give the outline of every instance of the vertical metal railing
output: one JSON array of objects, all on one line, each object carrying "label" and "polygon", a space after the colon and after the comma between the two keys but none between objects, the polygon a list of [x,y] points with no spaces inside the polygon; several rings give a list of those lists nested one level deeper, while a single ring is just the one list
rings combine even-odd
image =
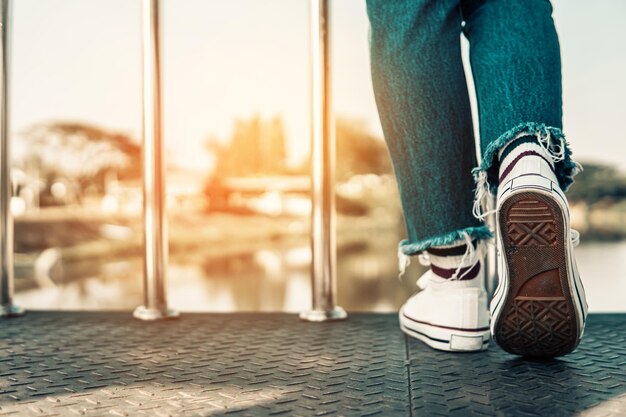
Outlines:
[{"label": "vertical metal railing", "polygon": [[13,249],[14,238],[13,229],[13,220],[11,212],[12,185],[11,174],[9,114],[10,99],[9,94],[10,59],[11,0],[1,0],[0,5],[0,117],[0,317],[12,317],[22,315],[24,310],[13,304],[14,278]]},{"label": "vertical metal railing", "polygon": [[134,310],[134,317],[144,320],[152,320],[177,317],[179,313],[168,308],[166,293],[166,276],[168,248],[167,223],[165,216],[165,182],[163,156],[161,92],[160,29],[159,11],[160,0],[142,0],[142,45],[143,97],[142,126],[143,144],[142,148],[143,170],[143,205],[144,227],[144,304]]},{"label": "vertical metal railing", "polygon": [[347,317],[346,312],[336,305],[336,252],[335,229],[334,177],[335,159],[335,138],[333,114],[331,103],[330,52],[329,32],[330,28],[329,13],[329,0],[310,0],[311,73],[311,185],[312,189],[311,196],[312,203],[311,218],[311,243],[312,261],[311,268],[312,290],[312,309],[300,313],[300,318],[310,321],[322,321],[343,319]]},{"label": "vertical metal railing", "polygon": [[[485,288],[490,299],[491,299],[495,291],[498,281],[497,246],[494,244],[488,246],[485,256],[486,273],[485,274]],[[496,214],[492,213],[486,217],[486,223],[492,231],[496,231]],[[496,196],[490,195],[487,201],[485,210],[488,212],[492,212],[496,207]]]}]

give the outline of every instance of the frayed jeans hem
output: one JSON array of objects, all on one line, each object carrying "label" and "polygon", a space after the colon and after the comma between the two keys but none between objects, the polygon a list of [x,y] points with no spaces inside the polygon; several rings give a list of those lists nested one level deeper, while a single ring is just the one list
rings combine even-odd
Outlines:
[{"label": "frayed jeans hem", "polygon": [[573,182],[573,178],[583,168],[573,160],[570,146],[560,128],[547,126],[543,123],[527,122],[518,125],[507,131],[488,145],[483,155],[480,165],[472,170],[476,186],[473,213],[476,218],[483,220],[485,216],[484,209],[488,195],[497,193],[499,164],[498,163],[498,152],[511,141],[526,136],[535,136],[539,145],[546,149],[554,163],[555,175],[562,190],[566,191]]},{"label": "frayed jeans hem", "polygon": [[461,229],[415,242],[411,242],[407,239],[401,241],[398,248],[400,254],[407,256],[412,256],[420,253],[431,247],[451,244],[463,239],[466,234],[472,239],[485,240],[492,238],[493,234],[487,226],[483,225],[484,226],[470,227]]}]

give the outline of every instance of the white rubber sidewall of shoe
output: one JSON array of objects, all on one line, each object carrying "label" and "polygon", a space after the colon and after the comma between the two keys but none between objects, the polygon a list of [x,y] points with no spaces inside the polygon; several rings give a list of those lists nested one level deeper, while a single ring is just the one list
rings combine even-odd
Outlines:
[{"label": "white rubber sidewall of shoe", "polygon": [[[401,328],[405,333],[422,341],[428,345],[436,349],[448,351],[477,351],[487,349],[491,334],[490,329],[476,330],[459,330],[444,328],[414,321],[405,316],[403,308],[399,313],[399,317]],[[465,338],[468,343],[463,343]],[[480,343],[477,342],[480,338]],[[474,340],[467,340],[470,338]]]}]

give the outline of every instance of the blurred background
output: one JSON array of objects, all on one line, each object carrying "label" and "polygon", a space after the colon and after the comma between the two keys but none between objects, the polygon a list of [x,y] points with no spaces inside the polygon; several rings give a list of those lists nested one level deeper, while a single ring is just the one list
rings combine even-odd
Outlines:
[{"label": "blurred background", "polygon": [[[304,0],[165,0],[163,11],[163,76],[170,256],[168,282],[170,305],[184,311],[301,311],[310,304],[309,249],[309,79],[308,2]],[[16,304],[32,309],[131,309],[142,303],[142,250],[140,141],[141,137],[141,78],[140,1],[122,0],[18,0],[13,7],[12,122],[16,270]],[[583,233],[576,254],[592,311],[626,311],[626,152],[626,53],[621,36],[626,5],[622,0],[599,0],[590,5],[583,0],[554,0],[554,16],[562,45],[565,129],[575,155],[585,168],[570,191],[573,226]],[[349,310],[394,311],[416,290],[415,281],[423,271],[415,264],[398,280],[397,244],[404,236],[404,224],[389,158],[384,144],[370,82],[365,5],[361,0],[333,1],[333,97],[337,118],[338,304]]]}]

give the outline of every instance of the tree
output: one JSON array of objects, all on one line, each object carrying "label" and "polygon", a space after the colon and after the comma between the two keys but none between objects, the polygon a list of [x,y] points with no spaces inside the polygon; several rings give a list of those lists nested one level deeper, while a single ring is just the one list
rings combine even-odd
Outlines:
[{"label": "tree", "polygon": [[223,178],[233,176],[278,175],[285,173],[286,165],[286,142],[283,124],[281,117],[275,117],[270,120],[264,120],[257,114],[248,119],[240,119],[235,121],[233,133],[229,141],[224,145],[214,138],[210,138],[206,147],[215,155],[217,163],[215,175]]},{"label": "tree", "polygon": [[568,191],[567,196],[570,201],[582,201],[591,204],[601,201],[605,201],[614,202],[626,198],[626,177],[614,167],[595,163],[584,163],[584,170],[575,176],[575,181]]},{"label": "tree", "polygon": [[356,174],[386,174],[391,172],[391,161],[385,144],[382,139],[371,134],[366,128],[364,122],[357,119],[337,118],[336,123],[336,176],[337,180],[344,180]]},{"label": "tree", "polygon": [[102,191],[104,184],[104,177],[107,172],[116,172],[120,178],[140,178],[141,162],[140,164],[141,147],[126,134],[112,131],[86,123],[66,122],[54,122],[35,125],[25,130],[17,138],[21,143],[23,150],[22,160],[24,164],[37,166],[41,178],[45,178],[49,184],[59,178],[64,178],[73,182],[76,186],[80,197],[88,187]]}]

